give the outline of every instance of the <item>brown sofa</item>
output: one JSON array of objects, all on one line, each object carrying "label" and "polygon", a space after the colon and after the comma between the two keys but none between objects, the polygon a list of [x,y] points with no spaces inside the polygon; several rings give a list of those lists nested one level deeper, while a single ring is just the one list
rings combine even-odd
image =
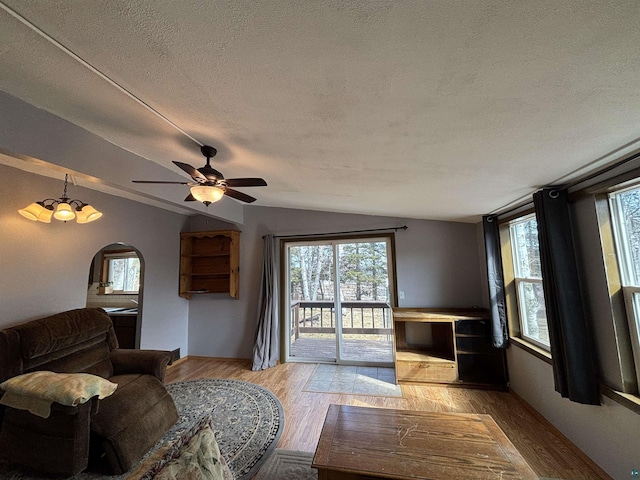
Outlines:
[{"label": "brown sofa", "polygon": [[163,384],[166,367],[171,357],[170,352],[151,350],[131,350],[119,349],[111,320],[102,309],[83,308],[57,314],[0,331],[0,382],[24,373],[44,370],[62,373],[88,373],[102,377],[118,385],[115,393],[101,400],[95,397],[77,406],[68,406],[52,403],[50,417],[43,418],[23,410],[0,405],[0,454],[13,462],[51,474],[73,475],[89,467],[110,474],[121,474],[130,470],[179,418],[174,403]]}]

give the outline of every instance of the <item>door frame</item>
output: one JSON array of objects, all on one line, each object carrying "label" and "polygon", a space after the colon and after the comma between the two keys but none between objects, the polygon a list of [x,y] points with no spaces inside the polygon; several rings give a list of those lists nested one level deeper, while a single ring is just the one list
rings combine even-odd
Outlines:
[{"label": "door frame", "polygon": [[[282,363],[292,362],[303,363],[326,363],[344,365],[373,365],[372,362],[341,359],[340,355],[342,347],[341,328],[341,315],[336,314],[336,359],[332,361],[325,358],[294,358],[290,356],[290,303],[288,257],[288,245],[293,244],[341,244],[360,241],[364,243],[368,240],[374,241],[378,239],[387,243],[387,273],[389,284],[389,304],[391,308],[396,307],[398,298],[395,238],[394,232],[374,234],[340,235],[327,235],[291,237],[280,240],[280,290],[280,302],[281,350],[280,354]],[[332,248],[333,252],[334,271],[337,271],[337,248]],[[337,311],[340,306],[340,299],[338,294],[333,304]],[[393,366],[393,362],[378,362],[375,366]],[[340,330],[337,328],[340,321]],[[390,326],[393,328],[393,321]],[[339,282],[334,282],[337,286]]]}]

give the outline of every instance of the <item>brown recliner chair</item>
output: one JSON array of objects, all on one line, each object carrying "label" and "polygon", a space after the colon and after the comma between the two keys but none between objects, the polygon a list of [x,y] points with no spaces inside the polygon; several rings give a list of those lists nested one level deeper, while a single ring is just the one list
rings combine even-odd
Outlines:
[{"label": "brown recliner chair", "polygon": [[129,471],[178,419],[175,403],[163,385],[166,367],[171,357],[170,352],[151,350],[131,350],[119,349],[111,320],[102,309],[83,308],[69,311],[19,325],[0,331],[0,382],[24,373],[45,370],[62,373],[88,373],[100,376],[118,385],[115,393],[99,401],[95,396],[87,402],[74,407],[53,403],[48,419],[33,415],[27,411],[0,405],[0,454],[10,461],[51,474],[73,475],[89,467],[111,474],[121,474]]}]

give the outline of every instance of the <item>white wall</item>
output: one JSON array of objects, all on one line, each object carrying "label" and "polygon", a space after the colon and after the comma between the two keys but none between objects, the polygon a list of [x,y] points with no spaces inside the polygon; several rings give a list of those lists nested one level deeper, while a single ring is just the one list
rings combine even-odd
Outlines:
[{"label": "white wall", "polygon": [[[190,302],[189,323],[189,351],[191,355],[242,358],[250,358],[256,329],[256,317],[262,260],[262,236],[266,234],[283,235],[382,228],[407,225],[409,229],[395,234],[398,289],[405,291],[405,300],[399,300],[399,306],[468,307],[482,305],[482,287],[477,245],[476,226],[472,224],[407,219],[249,206],[244,211],[245,223],[237,228],[241,231],[240,276],[240,300],[234,300],[225,295],[206,295],[194,297]],[[193,217],[190,230],[199,231],[229,228],[228,224],[204,217]]]},{"label": "white wall", "polygon": [[188,217],[80,187],[69,185],[68,194],[89,203],[104,213],[102,218],[90,224],[65,223],[54,220],[49,224],[29,221],[16,212],[34,201],[50,197],[58,198],[62,193],[63,183],[57,180],[25,172],[11,167],[0,165],[0,328],[61,311],[86,306],[89,269],[95,253],[108,244],[122,242],[135,246],[143,255],[145,263],[141,348],[180,349],[186,354],[188,329],[188,302],[178,296],[179,250],[179,233],[187,221]]}]

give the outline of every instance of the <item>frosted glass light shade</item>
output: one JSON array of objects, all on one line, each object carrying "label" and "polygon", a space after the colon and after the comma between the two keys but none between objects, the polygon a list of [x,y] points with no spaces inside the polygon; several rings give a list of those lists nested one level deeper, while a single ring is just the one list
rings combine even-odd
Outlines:
[{"label": "frosted glass light shade", "polygon": [[47,210],[39,204],[34,202],[22,209],[18,210],[19,213],[26,218],[33,221],[38,221],[38,217],[42,210]]},{"label": "frosted glass light shade", "polygon": [[45,223],[50,223],[53,212],[52,208],[47,208],[43,206],[40,202],[34,202],[25,208],[20,210],[19,209],[19,213],[26,218],[33,221],[39,221]]},{"label": "frosted glass light shade", "polygon": [[196,200],[200,201],[206,204],[216,202],[220,200],[224,194],[224,190],[217,187],[211,186],[203,186],[199,185],[191,187],[190,191],[193,196]]},{"label": "frosted glass light shade", "polygon": [[77,223],[88,223],[96,220],[100,218],[103,214],[90,205],[85,205],[82,209],[76,212],[77,218]]},{"label": "frosted glass light shade", "polygon": [[39,215],[38,216],[38,221],[45,223],[51,223],[51,219],[53,215],[53,210],[52,206],[47,208],[43,208]]},{"label": "frosted glass light shade", "polygon": [[76,210],[75,215],[76,213],[76,222],[80,224],[88,223],[87,222],[87,217],[85,213],[80,210]]},{"label": "frosted glass light shade", "polygon": [[67,203],[63,202],[58,204],[53,215],[57,219],[63,221],[67,221],[72,220],[76,217],[71,206]]}]

